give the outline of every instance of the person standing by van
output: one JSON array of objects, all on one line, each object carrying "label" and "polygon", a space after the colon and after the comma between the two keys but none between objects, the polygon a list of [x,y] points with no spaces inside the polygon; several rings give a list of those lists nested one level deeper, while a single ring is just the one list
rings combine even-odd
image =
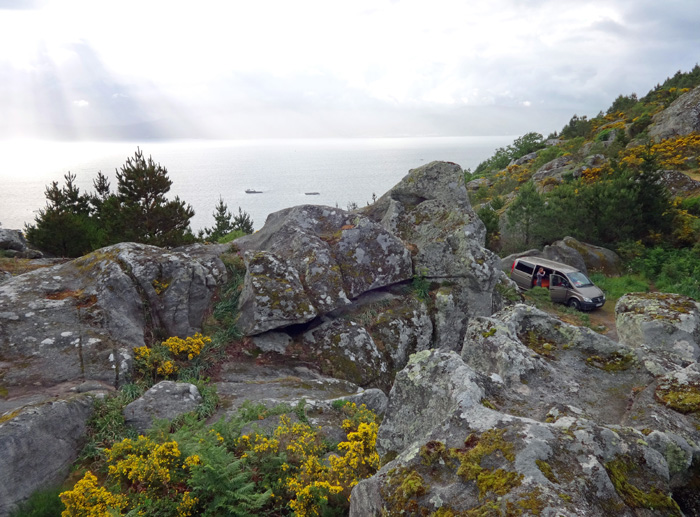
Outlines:
[{"label": "person standing by van", "polygon": [[539,288],[542,286],[542,282],[545,276],[545,272],[543,268],[541,267],[540,267],[536,274],[537,278],[536,284]]}]

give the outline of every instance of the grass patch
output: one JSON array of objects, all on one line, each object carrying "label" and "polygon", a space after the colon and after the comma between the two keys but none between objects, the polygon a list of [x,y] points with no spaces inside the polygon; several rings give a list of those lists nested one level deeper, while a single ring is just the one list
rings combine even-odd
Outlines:
[{"label": "grass patch", "polygon": [[61,501],[58,496],[61,491],[60,487],[55,489],[42,490],[34,493],[16,509],[10,513],[10,517],[55,517],[60,516],[65,509],[64,505]]},{"label": "grass patch", "polygon": [[621,297],[626,294],[632,292],[648,292],[650,288],[650,284],[639,275],[626,275],[618,277],[608,277],[600,273],[593,273],[590,278],[593,282],[604,291],[608,303],[617,301]]}]

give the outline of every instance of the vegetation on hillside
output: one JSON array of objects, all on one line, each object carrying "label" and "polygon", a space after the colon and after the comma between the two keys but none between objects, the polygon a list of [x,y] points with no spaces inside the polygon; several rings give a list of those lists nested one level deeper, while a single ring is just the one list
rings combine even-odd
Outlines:
[{"label": "vegetation on hillside", "polygon": [[[76,176],[68,172],[64,177],[64,185],[54,181],[46,189],[47,206],[37,214],[34,225],[27,225],[25,229],[27,240],[36,248],[57,256],[68,257],[77,257],[99,248],[121,242],[136,242],[165,247],[174,247],[194,242],[195,238],[190,227],[190,221],[194,214],[192,207],[177,197],[169,200],[167,196],[172,184],[166,169],[150,157],[146,159],[141,150],[137,149],[134,156],[127,158],[126,163],[116,172],[117,182],[116,192],[112,191],[109,179],[99,171],[93,182],[94,192],[82,193],[75,183]],[[214,213],[215,225],[212,229],[207,228],[199,233],[199,240],[216,241],[228,238],[232,234],[236,237],[253,231],[253,223],[248,214],[240,210],[234,218],[221,197]]]},{"label": "vegetation on hillside", "polygon": [[674,195],[667,189],[662,177],[663,170],[679,171],[691,177],[700,174],[700,134],[696,133],[655,141],[647,135],[653,116],[669,106],[673,101],[700,84],[700,66],[696,66],[688,73],[679,72],[639,99],[636,94],[618,96],[607,110],[592,118],[574,115],[559,133],[553,133],[546,139],[536,133],[528,133],[477,166],[473,174],[466,173],[467,182],[482,177],[481,186],[471,195],[477,213],[485,223],[489,248],[503,255],[548,244],[569,235],[586,242],[615,249],[626,259],[630,272],[646,276],[658,287],[698,297],[700,291],[693,280],[700,255],[700,191],[690,190]]}]

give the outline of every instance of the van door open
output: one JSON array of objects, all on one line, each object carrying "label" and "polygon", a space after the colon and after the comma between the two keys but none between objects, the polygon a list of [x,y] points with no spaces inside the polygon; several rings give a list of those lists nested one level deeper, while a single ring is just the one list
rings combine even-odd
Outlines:
[{"label": "van door open", "polygon": [[556,272],[550,275],[549,289],[550,297],[553,302],[566,303],[568,298],[568,294],[569,284],[567,279],[562,275]]}]

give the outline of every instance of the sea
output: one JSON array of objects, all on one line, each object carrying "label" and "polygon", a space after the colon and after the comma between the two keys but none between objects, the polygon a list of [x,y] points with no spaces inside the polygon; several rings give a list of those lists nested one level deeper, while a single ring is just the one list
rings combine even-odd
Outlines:
[{"label": "sea", "polygon": [[402,179],[409,171],[435,160],[455,162],[465,169],[473,169],[497,149],[513,142],[514,136],[473,136],[467,137],[321,139],[148,141],[144,142],[60,142],[17,140],[0,142],[0,228],[23,229],[25,225],[33,223],[39,210],[46,206],[45,189],[53,180],[62,185],[68,171],[76,176],[76,183],[83,192],[93,191],[92,182],[99,170],[111,180],[112,189],[116,190],[116,172],[138,148],[165,168],[172,183],[168,198],[178,197],[191,205],[195,212],[191,225],[194,231],[214,225],[213,212],[221,197],[234,215],[241,208],[251,216],[255,229],[260,229],[269,214],[285,208],[303,204],[318,204],[346,209],[352,205],[363,206],[382,195]]}]

